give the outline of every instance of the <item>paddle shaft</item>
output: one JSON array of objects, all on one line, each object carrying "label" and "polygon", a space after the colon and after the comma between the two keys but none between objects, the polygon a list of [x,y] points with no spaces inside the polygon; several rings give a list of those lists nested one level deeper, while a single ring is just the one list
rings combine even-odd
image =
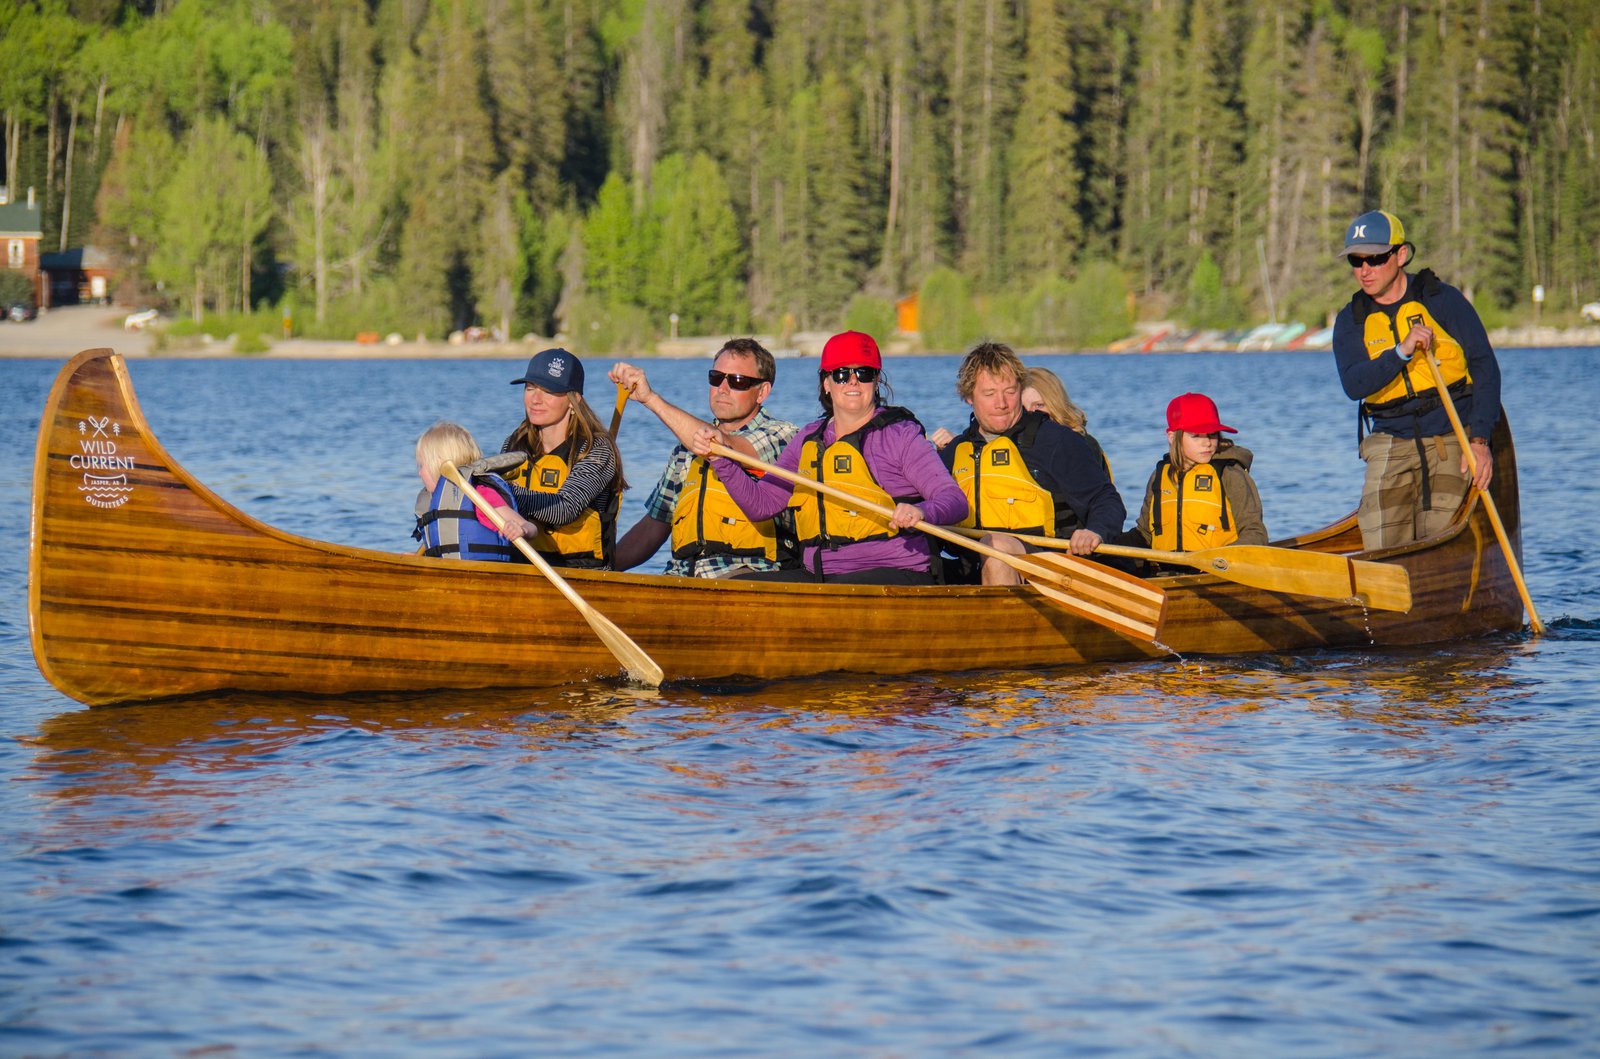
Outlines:
[{"label": "paddle shaft", "polygon": [[439,471],[467,496],[479,510],[483,512],[501,533],[509,539],[550,582],[580,613],[633,679],[657,688],[665,677],[662,668],[619,628],[591,605],[522,537],[510,538],[507,534],[507,525],[496,509],[476,490],[450,461],[443,461]]},{"label": "paddle shaft", "polygon": [[[842,488],[778,467],[719,444],[712,443],[711,453],[749,466],[886,518],[891,518],[895,510],[868,501]],[[1032,572],[1021,558],[968,539],[945,527],[919,520],[912,525],[920,531],[985,556],[995,558],[1025,574]]]},{"label": "paddle shaft", "polygon": [[[1407,611],[1411,605],[1408,573],[1397,565],[1352,560],[1342,555],[1260,545],[1241,545],[1200,550],[1190,553],[1101,544],[1095,553],[1125,556],[1163,563],[1188,566],[1232,582],[1268,591],[1345,601],[1359,599],[1375,609]],[[958,527],[955,531],[975,539],[992,532],[1002,532],[1035,547],[1064,550],[1070,546],[1067,539]]]},{"label": "paddle shaft", "polygon": [[609,427],[609,433],[613,439],[617,436],[624,411],[628,401],[629,391],[625,386],[620,383],[617,386],[617,397],[613,415]]},{"label": "paddle shaft", "polygon": [[[1476,489],[1488,516],[1529,619],[1530,627],[1534,635],[1544,635],[1545,628],[1538,615],[1496,504],[1486,489]],[[1471,450],[1470,439],[1459,417],[1440,366],[1431,348],[1420,351],[1426,358],[1436,386],[1458,442],[1466,458],[1469,474],[1476,478],[1477,462]]]},{"label": "paddle shaft", "polygon": [[[1098,623],[1121,633],[1133,632],[1141,638],[1154,641],[1163,609],[1164,592],[1136,578],[1106,569],[1085,560],[1072,560],[1078,565],[1070,570],[1046,564],[1038,558],[1018,556],[969,540],[947,528],[918,519],[912,526],[921,532],[1002,562],[1016,571],[1049,598]],[[837,486],[790,471],[713,442],[710,453],[751,467],[885,518],[893,518],[893,509],[875,504]],[[1093,595],[1099,602],[1067,594],[1066,589]],[[1155,619],[1131,616],[1133,611],[1154,611]],[[1119,613],[1118,606],[1129,609],[1130,613]],[[1064,564],[1066,557],[1052,557]]]},{"label": "paddle shaft", "polygon": [[[1145,559],[1151,561],[1193,566],[1199,568],[1205,566],[1202,562],[1186,553],[1156,550],[1102,543],[1095,548],[1096,552],[1112,555]],[[1070,539],[1020,533],[1008,530],[990,530],[955,526],[954,531],[972,539],[978,539],[993,533],[1006,534],[1024,543],[1043,548],[1066,550],[1070,547]]]}]

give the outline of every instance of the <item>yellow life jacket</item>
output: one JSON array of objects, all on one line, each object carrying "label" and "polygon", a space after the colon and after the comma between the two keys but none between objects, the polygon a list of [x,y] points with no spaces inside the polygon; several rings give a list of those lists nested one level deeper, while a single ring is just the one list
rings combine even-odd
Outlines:
[{"label": "yellow life jacket", "polygon": [[972,430],[957,441],[950,472],[967,498],[969,511],[960,526],[1051,536],[1056,535],[1056,503],[1051,491],[1040,484],[1028,467],[1021,441],[1029,448],[1037,430],[1037,423],[1032,423],[1033,429],[1020,431],[1018,440],[1004,434],[978,446],[982,435],[972,436]]},{"label": "yellow life jacket", "polygon": [[1234,542],[1238,536],[1230,504],[1225,495],[1220,467],[1209,463],[1193,465],[1176,483],[1169,457],[1162,457],[1147,499],[1152,548],[1169,551],[1186,551],[1225,546]]},{"label": "yellow life jacket", "polygon": [[776,527],[772,519],[753,522],[744,513],[704,457],[695,457],[689,465],[673,513],[672,538],[673,558],[690,560],[717,555],[757,557],[776,562],[778,547]]},{"label": "yellow life jacket", "polygon": [[[1376,359],[1388,350],[1397,346],[1414,325],[1421,324],[1434,331],[1433,351],[1438,360],[1447,386],[1471,380],[1464,350],[1460,343],[1444,330],[1427,309],[1424,299],[1437,282],[1431,272],[1426,271],[1409,279],[1405,297],[1392,314],[1365,296],[1364,342],[1369,359]],[[1419,350],[1401,373],[1383,387],[1366,397],[1364,403],[1369,411],[1381,412],[1422,395],[1437,396],[1432,374],[1425,355]]]},{"label": "yellow life jacket", "polygon": [[[582,515],[562,527],[544,528],[532,539],[533,547],[547,557],[556,557],[562,560],[603,561],[608,559],[613,536],[618,498],[614,489],[607,489]],[[533,492],[552,494],[558,492],[570,472],[569,457],[573,440],[569,437],[554,452],[543,455],[531,462],[525,461],[504,476],[511,483]]]},{"label": "yellow life jacket", "polygon": [[[916,503],[921,497],[894,497],[887,493],[872,476],[863,452],[865,438],[872,432],[901,421],[917,422],[910,412],[900,407],[881,408],[866,425],[822,448],[820,442],[829,422],[825,419],[803,444],[797,473],[838,487],[862,499],[890,509],[898,502]],[[864,510],[858,510],[841,501],[802,487],[795,487],[789,506],[794,509],[798,539],[801,545],[834,548],[848,544],[892,538],[899,533],[884,516]]]}]

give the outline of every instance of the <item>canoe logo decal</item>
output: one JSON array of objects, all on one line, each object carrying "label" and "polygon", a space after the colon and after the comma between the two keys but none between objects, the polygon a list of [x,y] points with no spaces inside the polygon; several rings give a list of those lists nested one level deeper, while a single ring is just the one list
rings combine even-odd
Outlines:
[{"label": "canoe logo decal", "polygon": [[120,425],[109,418],[91,416],[78,422],[79,450],[68,458],[69,467],[83,472],[79,489],[88,504],[105,509],[120,507],[130,499],[133,488],[125,472],[134,468],[134,457],[119,454],[118,443],[121,433]]}]

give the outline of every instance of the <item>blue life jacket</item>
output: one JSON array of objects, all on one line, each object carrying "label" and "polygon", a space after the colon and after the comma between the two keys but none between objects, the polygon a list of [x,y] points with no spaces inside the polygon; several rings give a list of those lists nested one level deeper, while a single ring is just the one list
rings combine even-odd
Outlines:
[{"label": "blue life jacket", "polygon": [[[465,560],[506,562],[512,560],[515,549],[502,535],[478,522],[473,503],[449,480],[441,477],[431,494],[426,511],[418,514],[413,538],[424,542],[423,554],[436,557],[451,557]],[[509,500],[512,494],[510,487],[495,474],[475,476]]]}]

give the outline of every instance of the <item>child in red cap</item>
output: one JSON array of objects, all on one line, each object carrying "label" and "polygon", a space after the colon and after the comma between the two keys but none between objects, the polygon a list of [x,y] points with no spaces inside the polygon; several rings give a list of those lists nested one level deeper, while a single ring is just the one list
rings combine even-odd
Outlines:
[{"label": "child in red cap", "polygon": [[1190,551],[1236,544],[1266,544],[1268,539],[1258,490],[1249,473],[1254,454],[1221,435],[1235,432],[1235,428],[1222,424],[1215,402],[1201,393],[1185,393],[1171,400],[1167,409],[1169,453],[1159,461],[1149,480],[1135,531],[1147,546],[1169,551]]}]

